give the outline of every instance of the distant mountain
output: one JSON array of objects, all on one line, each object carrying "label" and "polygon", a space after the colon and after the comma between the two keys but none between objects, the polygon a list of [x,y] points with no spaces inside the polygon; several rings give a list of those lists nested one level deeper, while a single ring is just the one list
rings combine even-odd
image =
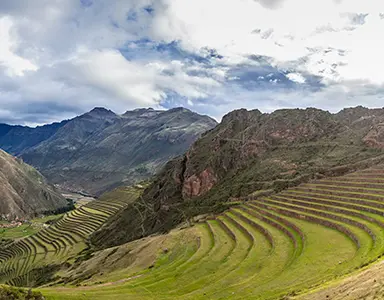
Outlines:
[{"label": "distant mountain", "polygon": [[37,145],[41,142],[49,138],[56,133],[58,129],[65,125],[67,121],[64,121],[60,123],[55,123],[48,125],[41,126],[34,128],[23,126],[15,126],[4,124],[0,124],[0,146],[3,150],[8,152],[14,155],[18,155],[30,148],[31,148]]},{"label": "distant mountain", "polygon": [[384,160],[384,109],[371,109],[357,107],[344,110],[336,114],[312,108],[304,109],[282,109],[269,114],[256,110],[250,111],[243,109],[234,111],[224,116],[222,122],[195,142],[185,154],[170,161],[145,191],[136,204],[129,207],[93,236],[93,243],[100,247],[116,245],[154,233],[167,231],[189,218],[196,215],[212,212],[220,212],[230,205],[231,199],[253,193],[271,193],[312,179],[351,171],[375,163],[379,159]]},{"label": "distant mountain", "polygon": [[104,108],[96,108],[91,111],[68,121],[36,128],[21,127],[9,129],[6,127],[0,128],[0,147],[7,150],[11,153],[21,156],[24,160],[37,168],[52,182],[72,191],[80,191],[94,195],[98,195],[122,184],[130,184],[148,178],[157,172],[168,160],[185,152],[188,148],[201,134],[217,125],[216,121],[183,108],[177,108],[166,111],[159,111],[151,109],[139,109],[118,115],[111,111]]},{"label": "distant mountain", "polygon": [[30,218],[40,214],[56,212],[64,210],[69,206],[67,200],[60,195],[54,188],[48,185],[42,175],[32,167],[24,163],[19,159],[12,156],[1,150],[0,151],[0,220],[9,220]]}]

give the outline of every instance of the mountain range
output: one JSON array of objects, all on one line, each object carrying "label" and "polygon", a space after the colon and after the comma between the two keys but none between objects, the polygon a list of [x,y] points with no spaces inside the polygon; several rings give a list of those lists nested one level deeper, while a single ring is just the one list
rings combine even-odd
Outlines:
[{"label": "mountain range", "polygon": [[345,109],[335,114],[315,108],[278,110],[272,113],[262,113],[257,110],[248,111],[244,109],[236,110],[224,116],[221,123],[212,130],[207,132],[191,146],[185,154],[170,161],[156,177],[153,182],[136,202],[128,207],[93,236],[92,241],[95,245],[102,248],[119,244],[158,232],[166,232],[185,221],[197,215],[224,211],[237,198],[254,193],[259,194],[276,192],[312,179],[341,174],[376,163],[384,157],[384,109],[369,109],[362,107]]},{"label": "mountain range", "polygon": [[[284,299],[304,295],[304,299],[344,299],[351,292],[340,285],[340,277],[367,266],[363,281],[351,274],[356,291],[363,291],[367,281],[372,282],[368,290],[370,295],[378,295],[381,272],[380,262],[373,267],[368,266],[383,257],[382,204],[384,181],[384,110],[355,107],[332,113],[315,108],[278,110],[271,113],[241,109],[228,113],[218,125],[197,136],[188,134],[205,118],[183,109],[160,112],[149,109],[132,111],[120,116],[100,107],[69,121],[39,128],[34,140],[15,138],[13,147],[25,148],[15,158],[1,151],[0,170],[2,194],[8,196],[5,203],[15,203],[13,210],[21,209],[25,214],[63,204],[63,200],[36,170],[22,162],[22,157],[33,159],[45,170],[56,170],[61,176],[47,175],[63,186],[85,189],[87,164],[91,165],[96,175],[113,163],[117,171],[135,168],[136,177],[129,181],[117,176],[101,177],[87,185],[88,190],[97,182],[102,189],[122,185],[54,220],[37,233],[25,238],[5,241],[0,252],[0,282],[10,285],[36,287],[48,298],[94,298],[99,296],[120,299],[129,294],[141,299],[149,299],[159,292],[171,299],[249,299]],[[172,158],[153,177],[143,172],[141,177],[135,161],[153,162],[168,155]],[[30,129],[2,127],[5,137],[14,129],[30,135]],[[178,140],[184,141],[191,136],[190,147],[183,153]],[[118,161],[113,148],[120,149],[130,155]],[[73,173],[74,180],[62,174],[79,166],[79,174]],[[147,178],[146,182],[130,185],[141,178]],[[15,200],[11,197],[17,193],[20,197]],[[3,215],[6,205],[0,205]],[[337,285],[330,289],[333,279]]]},{"label": "mountain range", "polygon": [[98,107],[89,112],[69,120],[33,128],[0,124],[0,148],[16,156],[20,157],[26,162],[37,168],[48,180],[64,189],[98,196],[102,193],[123,184],[128,185],[148,178],[161,169],[168,160],[185,152],[189,147],[201,134],[217,125],[216,121],[209,117],[200,115],[183,108],[176,108],[165,111],[150,109],[138,109],[119,115],[107,109]]}]

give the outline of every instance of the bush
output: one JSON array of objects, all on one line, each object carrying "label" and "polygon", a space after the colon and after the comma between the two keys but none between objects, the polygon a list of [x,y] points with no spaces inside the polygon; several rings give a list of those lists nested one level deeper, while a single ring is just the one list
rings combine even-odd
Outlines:
[{"label": "bush", "polygon": [[31,289],[27,290],[24,289],[5,286],[0,286],[0,300],[41,300],[45,299],[41,293],[40,292],[32,291]]}]

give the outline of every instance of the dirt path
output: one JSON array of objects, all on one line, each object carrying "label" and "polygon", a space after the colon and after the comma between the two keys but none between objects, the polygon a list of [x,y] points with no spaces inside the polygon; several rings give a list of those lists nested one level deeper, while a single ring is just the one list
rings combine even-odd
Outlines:
[{"label": "dirt path", "polygon": [[384,299],[384,259],[361,272],[356,274],[355,274],[325,288],[322,288],[312,293],[297,297],[294,299],[301,300],[353,300],[362,299],[367,300],[380,299]]}]

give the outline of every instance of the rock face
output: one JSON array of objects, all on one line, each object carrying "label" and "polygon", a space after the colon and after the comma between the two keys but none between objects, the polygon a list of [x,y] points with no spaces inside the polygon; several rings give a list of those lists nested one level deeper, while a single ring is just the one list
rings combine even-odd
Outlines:
[{"label": "rock face", "polygon": [[[49,181],[69,190],[96,195],[123,184],[131,184],[149,177],[156,173],[170,159],[185,152],[188,148],[201,134],[217,125],[216,121],[206,116],[202,116],[182,108],[177,108],[166,111],[158,111],[151,109],[139,109],[120,115],[104,108],[96,108],[91,111],[68,121],[37,128],[18,127],[8,131],[6,125],[3,126],[3,137],[0,136],[0,146],[21,157],[28,163],[36,167]],[[28,133],[36,131],[36,136]],[[19,136],[24,137],[20,141]]]},{"label": "rock face", "polygon": [[345,109],[340,112],[336,115],[339,121],[345,124],[355,132],[355,134],[361,133],[363,136],[362,140],[367,146],[371,147],[380,148],[384,148],[384,109],[370,109],[359,106],[358,107]]},{"label": "rock face", "polygon": [[12,156],[1,150],[0,151],[0,219],[7,220],[23,219],[30,218],[43,213],[50,213],[66,209],[69,206],[67,200],[60,195],[54,188],[48,185],[42,175],[30,166],[24,163],[19,159]]},{"label": "rock face", "polygon": [[[157,232],[165,232],[190,217],[199,214],[220,211],[226,207],[225,203],[233,197],[244,196],[259,190],[279,190],[317,176],[329,176],[330,170],[342,165],[338,170],[348,171],[349,167],[358,162],[373,158],[384,154],[381,149],[384,144],[384,109],[370,109],[358,107],[344,110],[336,114],[312,108],[305,109],[279,110],[269,114],[264,114],[257,110],[249,111],[243,109],[234,111],[224,116],[220,124],[206,133],[192,145],[185,155],[170,161],[147,189],[135,205],[129,207],[93,237],[93,243],[100,247],[111,246]],[[125,228],[123,232],[118,228]]]},{"label": "rock face", "polygon": [[217,181],[216,177],[211,169],[205,169],[207,170],[203,170],[200,174],[196,175],[195,174],[185,179],[183,183],[182,192],[183,197],[185,197],[189,198],[202,195],[209,191],[214,185]]},{"label": "rock face", "polygon": [[384,148],[384,123],[378,123],[377,125],[376,123],[363,139],[364,142],[371,147]]}]

